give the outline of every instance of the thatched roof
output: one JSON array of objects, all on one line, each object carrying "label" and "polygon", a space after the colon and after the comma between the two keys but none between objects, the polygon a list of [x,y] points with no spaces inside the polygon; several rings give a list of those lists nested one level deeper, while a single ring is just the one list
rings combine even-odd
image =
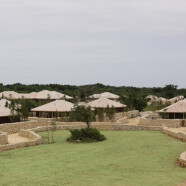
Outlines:
[{"label": "thatched roof", "polygon": [[112,108],[110,107],[119,108],[123,108],[127,106],[125,105],[120,103],[106,98],[101,98],[94,101],[90,101],[92,102],[87,103],[87,106],[90,106],[92,108],[105,108],[109,107]]},{"label": "thatched roof", "polygon": [[69,112],[74,108],[74,104],[64,100],[58,100],[51,102],[47,104],[40,106],[31,110],[31,111],[36,112],[57,112],[55,111],[60,112]]}]

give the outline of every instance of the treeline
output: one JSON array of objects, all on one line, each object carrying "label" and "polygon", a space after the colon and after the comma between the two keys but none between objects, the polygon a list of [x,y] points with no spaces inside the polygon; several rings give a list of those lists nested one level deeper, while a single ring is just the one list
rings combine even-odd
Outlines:
[{"label": "treeline", "polygon": [[80,86],[69,85],[51,84],[35,84],[27,85],[19,83],[13,84],[3,85],[1,82],[0,87],[0,92],[5,91],[15,91],[20,93],[24,93],[37,92],[45,89],[48,90],[53,90],[66,94],[70,96],[77,97],[83,99],[88,96],[96,93],[109,92],[122,96],[124,95],[127,96],[136,95],[140,96],[155,95],[160,97],[164,97],[168,99],[180,95],[186,96],[186,89],[178,89],[176,85],[169,84],[164,87],[158,87],[148,88],[144,87],[140,88],[135,87],[123,86],[118,87],[114,86],[104,85],[99,83],[95,84],[86,85]]},{"label": "treeline", "polygon": [[[87,97],[93,94],[106,92],[110,92],[119,95],[120,97],[119,101],[127,105],[125,109],[126,111],[136,109],[141,111],[144,110],[158,110],[165,107],[162,103],[154,105],[148,107],[147,104],[148,100],[146,98],[147,95],[154,95],[165,98],[169,99],[173,97],[181,95],[186,96],[186,89],[178,89],[176,85],[169,84],[164,87],[143,88],[131,87],[127,87],[123,86],[119,87],[112,86],[100,84],[96,84],[79,86],[68,85],[50,84],[44,84],[46,85],[41,84],[23,85],[25,84],[15,83],[17,84],[6,85],[0,84],[0,92],[5,91],[15,91],[20,93],[24,93],[37,92],[45,89],[48,90],[60,92],[74,97],[74,99],[70,101],[76,104],[80,101],[86,101],[86,97]],[[24,119],[24,115],[28,115],[31,109],[44,104],[47,102],[38,102],[31,100],[17,100],[17,104],[21,105],[22,110],[23,112],[19,111]]]}]

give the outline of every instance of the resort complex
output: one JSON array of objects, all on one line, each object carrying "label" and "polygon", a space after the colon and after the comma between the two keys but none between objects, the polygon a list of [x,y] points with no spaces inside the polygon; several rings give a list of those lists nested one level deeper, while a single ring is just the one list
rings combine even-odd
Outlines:
[{"label": "resort complex", "polygon": [[[54,90],[43,90],[38,92],[24,93],[19,93],[15,91],[4,91],[0,93],[0,156],[7,153],[13,153],[16,148],[19,154],[19,149],[25,148],[23,156],[27,156],[33,148],[32,157],[39,156],[45,151],[43,145],[49,145],[45,157],[39,158],[36,162],[42,167],[48,165],[38,162],[42,159],[48,162],[52,151],[54,157],[58,159],[58,163],[63,167],[74,166],[78,163],[82,164],[84,158],[88,165],[92,167],[91,161],[94,161],[97,167],[100,161],[105,162],[99,158],[105,157],[104,153],[108,153],[110,158],[111,155],[114,160],[104,159],[111,167],[115,166],[114,170],[118,171],[114,162],[120,163],[120,172],[116,173],[120,177],[122,172],[126,170],[126,165],[136,168],[143,167],[143,164],[139,164],[132,158],[139,159],[141,163],[147,160],[153,165],[153,171],[157,172],[161,165],[171,166],[175,176],[168,178],[166,173],[162,176],[166,176],[159,182],[167,184],[166,179],[172,179],[171,183],[182,182],[184,170],[175,170],[174,166],[185,168],[186,166],[186,148],[183,146],[186,141],[186,101],[182,95],[167,99],[160,96],[150,95],[145,97],[139,98],[133,96],[121,94],[119,95],[108,92],[104,92],[99,94],[87,95],[84,97],[76,95],[70,96]],[[83,151],[77,143],[86,143],[92,140],[100,142],[95,146],[91,143],[86,145],[87,150],[87,154],[89,161],[83,156],[84,152],[74,156],[74,153],[79,153],[78,147]],[[91,158],[91,151],[99,151],[93,156],[97,156],[97,160]],[[42,180],[33,180],[33,176],[31,176],[32,183],[36,185]],[[147,185],[155,184],[158,180],[150,180]],[[137,154],[133,157],[127,149],[133,148],[132,153]],[[169,157],[169,165],[161,160]],[[141,181],[135,178],[135,184],[140,185]],[[174,150],[176,151],[170,156],[166,157],[166,153],[170,153]],[[8,183],[5,179],[1,179],[0,184]],[[129,165],[125,161],[125,157],[131,161]],[[59,170],[66,173],[65,169],[59,167]],[[179,141],[174,141],[175,138],[184,142],[179,144]],[[135,140],[135,143],[127,142],[127,140]],[[156,147],[161,147],[161,152],[156,150]],[[66,160],[73,157],[72,163]],[[17,178],[18,185],[22,181]],[[157,162],[151,162],[154,157]],[[160,146],[167,146],[166,150]],[[103,171],[103,164],[99,171]],[[176,174],[179,180],[174,179]],[[140,109],[142,104],[145,109]],[[68,143],[73,142],[73,147]],[[71,185],[76,185],[74,180]],[[71,173],[75,174],[75,168]],[[48,185],[52,184],[48,179]],[[124,149],[120,153],[119,149]],[[8,161],[5,157],[3,161]],[[123,181],[121,181],[119,185],[122,185]],[[142,177],[143,181],[147,179]],[[70,131],[71,137],[68,136]],[[125,154],[121,153],[126,150]],[[153,154],[148,156],[145,154]],[[137,138],[133,139],[134,135]],[[90,185],[90,182],[85,178]],[[32,168],[32,161],[30,165]],[[85,138],[86,134],[88,138]],[[106,171],[105,173],[110,174]]]},{"label": "resort complex", "polygon": [[158,0],[154,1],[150,0],[119,0],[115,1],[101,0],[90,1],[86,0],[30,0],[0,0],[0,7],[0,147],[0,186],[186,186],[186,86],[185,82],[186,56],[186,22],[186,0]]}]

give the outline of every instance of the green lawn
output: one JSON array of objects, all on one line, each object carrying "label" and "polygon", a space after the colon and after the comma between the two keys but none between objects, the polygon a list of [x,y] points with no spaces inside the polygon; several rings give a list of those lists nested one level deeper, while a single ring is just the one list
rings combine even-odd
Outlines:
[{"label": "green lawn", "polygon": [[[55,135],[56,144],[48,144],[9,151],[0,153],[0,185],[11,186],[34,186],[41,185],[45,186],[49,185],[58,186],[64,185],[83,186],[121,186],[125,185],[132,186],[141,185],[143,186],[174,185],[186,179],[186,169],[181,168],[176,165],[176,160],[182,152],[186,150],[186,145],[180,141],[167,136],[161,133],[157,132],[142,131],[136,132],[120,132],[102,132],[107,137],[106,141],[88,144],[70,144],[65,141],[70,134],[68,131],[57,131]],[[43,136],[46,136],[46,133],[39,133]]]}]

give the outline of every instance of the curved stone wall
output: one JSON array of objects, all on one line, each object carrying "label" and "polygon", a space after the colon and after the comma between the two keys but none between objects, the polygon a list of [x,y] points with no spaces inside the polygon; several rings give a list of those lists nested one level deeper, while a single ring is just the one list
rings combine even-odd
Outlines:
[{"label": "curved stone wall", "polygon": [[0,145],[3,145],[8,144],[8,137],[6,132],[1,132],[0,130]]},{"label": "curved stone wall", "polygon": [[30,141],[23,142],[12,144],[5,144],[1,145],[0,143],[0,152],[3,151],[11,150],[13,149],[22,148],[26,147],[33,146],[37,145],[42,144],[42,140],[41,136],[40,136],[31,130],[27,129],[29,130],[22,130],[24,129],[20,130],[20,131],[19,135],[23,137],[27,137],[29,140]]},{"label": "curved stone wall", "polygon": [[[175,138],[176,138],[184,142],[186,142],[186,132],[178,132],[173,129],[171,129],[166,127],[165,126],[162,130],[163,133]],[[180,165],[182,167],[186,168],[186,151],[184,152],[180,155],[180,157],[178,161],[178,165]]]}]

